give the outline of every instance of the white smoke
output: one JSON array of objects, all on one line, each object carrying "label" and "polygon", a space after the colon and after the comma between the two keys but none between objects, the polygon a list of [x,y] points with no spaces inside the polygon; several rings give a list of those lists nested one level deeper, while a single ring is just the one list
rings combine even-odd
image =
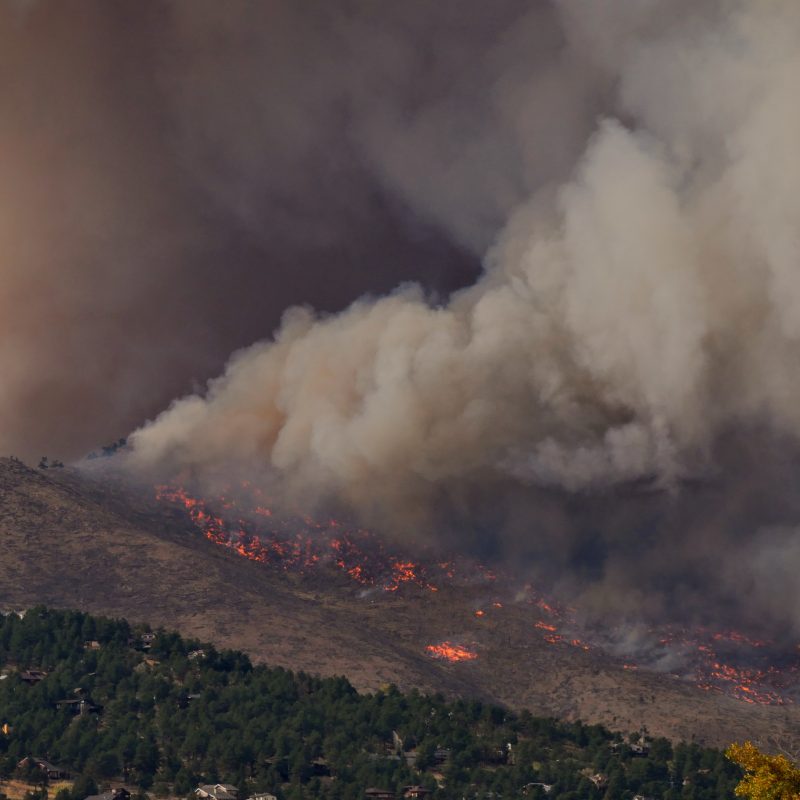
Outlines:
[{"label": "white smoke", "polygon": [[[507,223],[484,257],[485,272],[478,282],[439,306],[413,285],[378,299],[362,299],[340,314],[323,317],[301,308],[289,309],[274,339],[238,352],[206,392],[179,400],[133,435],[133,461],[140,466],[216,468],[225,463],[260,464],[296,487],[341,496],[357,507],[390,508],[431,497],[443,487],[511,477],[522,482],[584,490],[647,477],[668,486],[703,463],[717,434],[744,421],[765,421],[792,436],[800,432],[800,271],[800,108],[794,99],[800,72],[800,7],[790,0],[708,2],[698,7],[664,1],[591,3],[560,3],[561,45],[528,52],[518,34],[507,36],[478,66],[488,70],[496,87],[469,137],[451,139],[460,125],[472,125],[463,102],[431,102],[404,126],[379,114],[358,128],[376,170],[416,208],[476,247],[483,239],[490,210],[506,213]],[[561,155],[579,152],[566,180],[554,185],[553,136],[561,129],[566,143]],[[615,109],[587,131],[577,107]],[[509,184],[507,143],[513,143],[519,180]],[[385,158],[379,147],[390,136]]]}]

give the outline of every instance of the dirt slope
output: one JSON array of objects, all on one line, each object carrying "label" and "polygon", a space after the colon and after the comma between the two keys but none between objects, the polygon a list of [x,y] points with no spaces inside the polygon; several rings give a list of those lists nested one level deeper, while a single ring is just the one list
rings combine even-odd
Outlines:
[{"label": "dirt slope", "polygon": [[[182,515],[156,506],[151,497],[71,471],[36,471],[18,462],[0,458],[0,609],[16,609],[38,604],[74,608],[161,625],[225,646],[244,649],[255,659],[322,674],[345,674],[359,689],[373,689],[385,683],[480,697],[541,713],[601,722],[624,732],[646,726],[651,733],[721,744],[743,737],[790,742],[800,728],[800,713],[795,706],[759,706],[704,692],[667,675],[623,670],[620,662],[599,652],[546,643],[541,632],[533,629],[528,609],[508,604],[475,617],[476,593],[467,587],[445,587],[436,594],[411,587],[395,594],[377,593],[365,597],[334,573],[311,579],[285,574],[242,558],[202,537]],[[476,660],[450,664],[430,659],[425,644],[453,638],[469,642],[479,654]]]}]

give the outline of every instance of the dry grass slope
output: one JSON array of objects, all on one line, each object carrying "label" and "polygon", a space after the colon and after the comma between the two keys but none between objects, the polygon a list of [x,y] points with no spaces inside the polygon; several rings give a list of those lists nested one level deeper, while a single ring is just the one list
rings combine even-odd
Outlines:
[{"label": "dry grass slope", "polygon": [[[338,574],[312,579],[284,574],[243,559],[199,536],[182,516],[154,505],[150,494],[68,470],[43,472],[0,458],[0,607],[10,609],[40,604],[73,608],[160,625],[225,646],[243,649],[257,660],[323,674],[344,674],[360,689],[369,690],[390,682],[453,694],[472,695],[540,713],[603,723],[626,732],[645,725],[651,733],[721,744],[741,738],[789,740],[800,727],[800,714],[795,707],[750,706],[728,698],[708,694],[667,676],[621,670],[619,662],[593,651],[545,645],[523,608],[506,607],[501,615],[473,616],[476,598],[466,587],[450,587],[434,593],[410,589],[397,594],[360,597]],[[476,643],[479,659],[452,665],[432,660],[425,653],[425,644],[458,636]]]}]

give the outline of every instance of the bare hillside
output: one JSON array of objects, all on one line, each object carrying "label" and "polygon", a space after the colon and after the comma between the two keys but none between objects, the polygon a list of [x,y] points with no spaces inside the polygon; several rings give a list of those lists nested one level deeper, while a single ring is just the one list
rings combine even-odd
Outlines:
[{"label": "bare hillside", "polygon": [[[185,515],[156,503],[151,493],[141,493],[68,470],[39,471],[4,458],[0,462],[0,608],[11,609],[44,604],[145,621],[248,652],[255,659],[311,672],[346,675],[359,689],[369,690],[388,683],[454,694],[474,695],[538,713],[580,718],[627,731],[645,726],[652,733],[722,744],[742,737],[788,741],[800,727],[800,715],[794,705],[760,705],[705,691],[668,675],[625,668],[619,659],[554,638],[527,605],[504,601],[501,586],[446,586],[434,593],[411,585],[396,592],[359,592],[333,571],[310,576],[287,574],[241,557],[203,537]],[[454,663],[435,657],[438,643],[462,644],[469,656]]]}]

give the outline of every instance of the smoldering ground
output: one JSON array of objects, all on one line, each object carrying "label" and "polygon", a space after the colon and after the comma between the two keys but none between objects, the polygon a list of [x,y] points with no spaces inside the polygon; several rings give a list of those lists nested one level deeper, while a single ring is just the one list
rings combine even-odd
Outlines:
[{"label": "smoldering ground", "polygon": [[[541,565],[597,608],[769,620],[770,627],[793,629],[800,614],[784,564],[795,564],[793,495],[798,405],[800,119],[794,97],[800,64],[800,12],[793,2],[624,0],[561,3],[250,4],[90,5],[82,45],[68,35],[72,22],[45,2],[17,7],[6,67],[21,63],[41,35],[51,57],[32,64],[37,87],[70,98],[43,118],[40,104],[19,103],[4,134],[28,158],[12,183],[25,188],[4,234],[24,282],[8,267],[9,297],[29,286],[35,314],[10,306],[5,412],[8,443],[52,439],[75,452],[82,443],[149,415],[154,419],[134,434],[131,462],[147,472],[241,470],[270,477],[293,502],[336,502],[397,535],[441,536]],[[220,377],[156,415],[181,385],[213,374],[225,351],[259,340],[233,356]],[[17,69],[21,98],[30,75]]]}]

